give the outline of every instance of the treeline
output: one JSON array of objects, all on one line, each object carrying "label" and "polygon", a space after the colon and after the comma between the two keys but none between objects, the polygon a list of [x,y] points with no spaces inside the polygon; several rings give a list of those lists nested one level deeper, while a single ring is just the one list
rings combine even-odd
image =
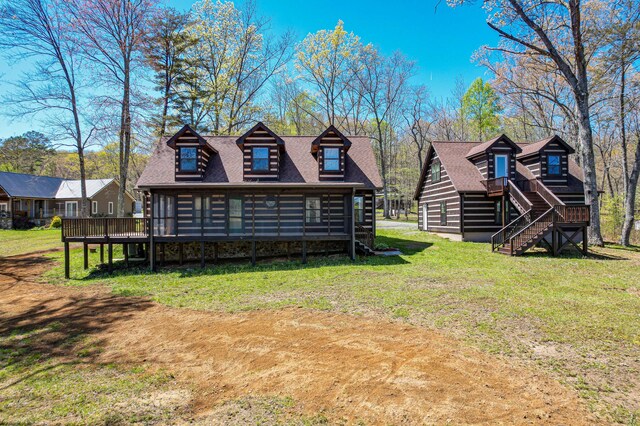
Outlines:
[{"label": "treeline", "polygon": [[[33,65],[4,105],[12,115],[36,115],[55,144],[70,143],[76,152],[79,177],[87,177],[87,158],[93,156],[92,145],[108,145],[116,175],[130,188],[136,177],[135,157],[143,158],[159,138],[188,123],[202,133],[239,134],[260,119],[280,134],[317,134],[332,123],[348,134],[371,136],[384,182],[384,214],[389,215],[390,199],[409,206],[428,146],[434,140],[485,140],[503,131],[519,141],[533,141],[557,132],[576,147],[585,175],[587,200],[592,202],[591,242],[602,244],[598,189],[605,189],[608,199],[616,199],[622,216],[618,239],[628,244],[634,215],[635,195],[640,167],[638,103],[638,5],[632,0],[555,3],[529,1],[526,8],[517,0],[497,4],[488,17],[488,24],[501,35],[500,45],[479,50],[476,59],[496,77],[489,81],[458,82],[449,97],[435,100],[416,78],[417,65],[398,51],[386,56],[377,47],[345,29],[343,23],[298,39],[291,33],[274,34],[254,3],[202,0],[183,13],[146,0],[16,0],[4,2],[0,20],[0,47]],[[449,2],[454,7],[464,0]]]}]

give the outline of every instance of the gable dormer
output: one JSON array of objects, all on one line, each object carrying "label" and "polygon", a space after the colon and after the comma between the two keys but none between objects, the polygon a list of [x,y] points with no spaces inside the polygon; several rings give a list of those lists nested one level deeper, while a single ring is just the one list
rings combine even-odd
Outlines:
[{"label": "gable dormer", "polygon": [[339,181],[344,180],[346,161],[346,154],[352,143],[345,136],[331,124],[325,131],[312,142],[311,153],[316,158],[318,165],[319,181]]},{"label": "gable dormer", "polygon": [[470,150],[466,157],[470,161],[474,163],[485,179],[489,180],[499,177],[507,177],[511,180],[515,180],[516,170],[516,156],[523,150],[509,138],[503,134],[489,141],[476,146]]},{"label": "gable dormer", "polygon": [[550,138],[524,146],[522,152],[518,157],[518,161],[525,165],[530,171],[546,185],[555,186],[568,185],[568,157],[576,151],[560,137],[556,135]]},{"label": "gable dormer", "polygon": [[285,150],[285,144],[282,139],[261,122],[260,122],[235,141],[238,146],[243,152],[243,181],[279,180],[280,162]]},{"label": "gable dormer", "polygon": [[167,145],[175,150],[175,181],[193,181],[202,180],[211,156],[218,152],[207,144],[206,140],[197,133],[190,127],[190,126],[186,125],[167,141]]}]

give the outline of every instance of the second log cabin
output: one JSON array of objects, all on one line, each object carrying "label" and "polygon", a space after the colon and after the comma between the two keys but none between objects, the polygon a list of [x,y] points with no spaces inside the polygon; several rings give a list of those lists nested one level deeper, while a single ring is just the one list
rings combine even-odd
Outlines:
[{"label": "second log cabin", "polygon": [[587,247],[587,228],[589,224],[589,206],[585,205],[582,169],[570,157],[575,151],[561,137],[555,136],[530,144],[515,143],[504,134],[486,142],[433,142],[428,151],[414,197],[419,203],[419,228],[455,239],[469,241],[492,241],[492,250],[511,255],[518,255],[537,245],[542,245],[555,254],[568,247],[575,247],[586,253]]}]

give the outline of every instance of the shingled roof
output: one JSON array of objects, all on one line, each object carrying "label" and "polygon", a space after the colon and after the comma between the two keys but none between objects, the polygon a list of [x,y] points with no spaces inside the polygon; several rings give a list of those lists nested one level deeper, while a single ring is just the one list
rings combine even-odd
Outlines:
[{"label": "shingled roof", "polygon": [[[333,185],[362,184],[365,188],[378,189],[382,187],[382,183],[369,137],[359,136],[346,136],[352,142],[346,158],[344,181],[338,182],[319,181],[319,170],[317,160],[310,152],[312,143],[317,136],[281,136],[286,146],[286,151],[282,152],[280,166],[280,179],[276,182],[251,182],[252,185],[272,186],[282,183],[293,185],[319,184],[329,186]],[[218,153],[211,157],[202,181],[184,183],[175,181],[175,153],[167,144],[167,138],[158,143],[137,184],[138,188],[179,185],[204,186],[215,184],[246,185],[243,174],[243,152],[237,145],[238,136],[203,136],[209,146]]]},{"label": "shingled roof", "polygon": [[[483,152],[500,139],[499,137],[487,142],[468,142],[434,141],[428,152],[415,193],[414,198],[418,198],[426,177],[427,168],[430,158],[435,151],[439,159],[457,192],[485,192],[486,188],[483,183],[485,179],[477,168],[469,158]],[[569,158],[569,168],[568,185],[554,189],[555,192],[567,192],[571,193],[583,191],[583,172],[579,165]],[[517,148],[523,153],[529,153],[541,148],[555,138],[550,138],[538,142],[529,144],[523,143],[516,143]],[[527,167],[516,161],[516,172],[522,179],[535,179],[535,177]]]},{"label": "shingled roof", "polygon": [[525,144],[517,144],[522,148],[522,152],[516,156],[519,158],[523,158],[533,154],[537,153],[546,146],[553,141],[555,141],[562,145],[567,151],[570,155],[576,151],[562,139],[556,135],[549,138],[544,139],[536,142]]}]

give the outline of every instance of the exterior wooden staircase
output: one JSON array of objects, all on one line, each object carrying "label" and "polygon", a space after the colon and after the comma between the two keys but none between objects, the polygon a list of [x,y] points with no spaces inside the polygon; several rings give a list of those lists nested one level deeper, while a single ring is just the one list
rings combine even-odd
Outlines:
[{"label": "exterior wooden staircase", "polygon": [[374,236],[372,232],[360,225],[355,225],[355,245],[356,251],[366,256],[375,255],[374,248]]},{"label": "exterior wooden staircase", "polygon": [[[565,247],[572,245],[586,253],[586,228],[589,224],[590,210],[587,205],[567,206],[538,180],[522,182],[523,191],[514,183],[509,180],[509,198],[512,204],[523,214],[492,236],[492,251],[512,256],[521,254],[541,243],[545,245],[555,255]],[[582,249],[578,245],[578,236],[582,238]],[[551,242],[546,240],[551,235]]]}]

